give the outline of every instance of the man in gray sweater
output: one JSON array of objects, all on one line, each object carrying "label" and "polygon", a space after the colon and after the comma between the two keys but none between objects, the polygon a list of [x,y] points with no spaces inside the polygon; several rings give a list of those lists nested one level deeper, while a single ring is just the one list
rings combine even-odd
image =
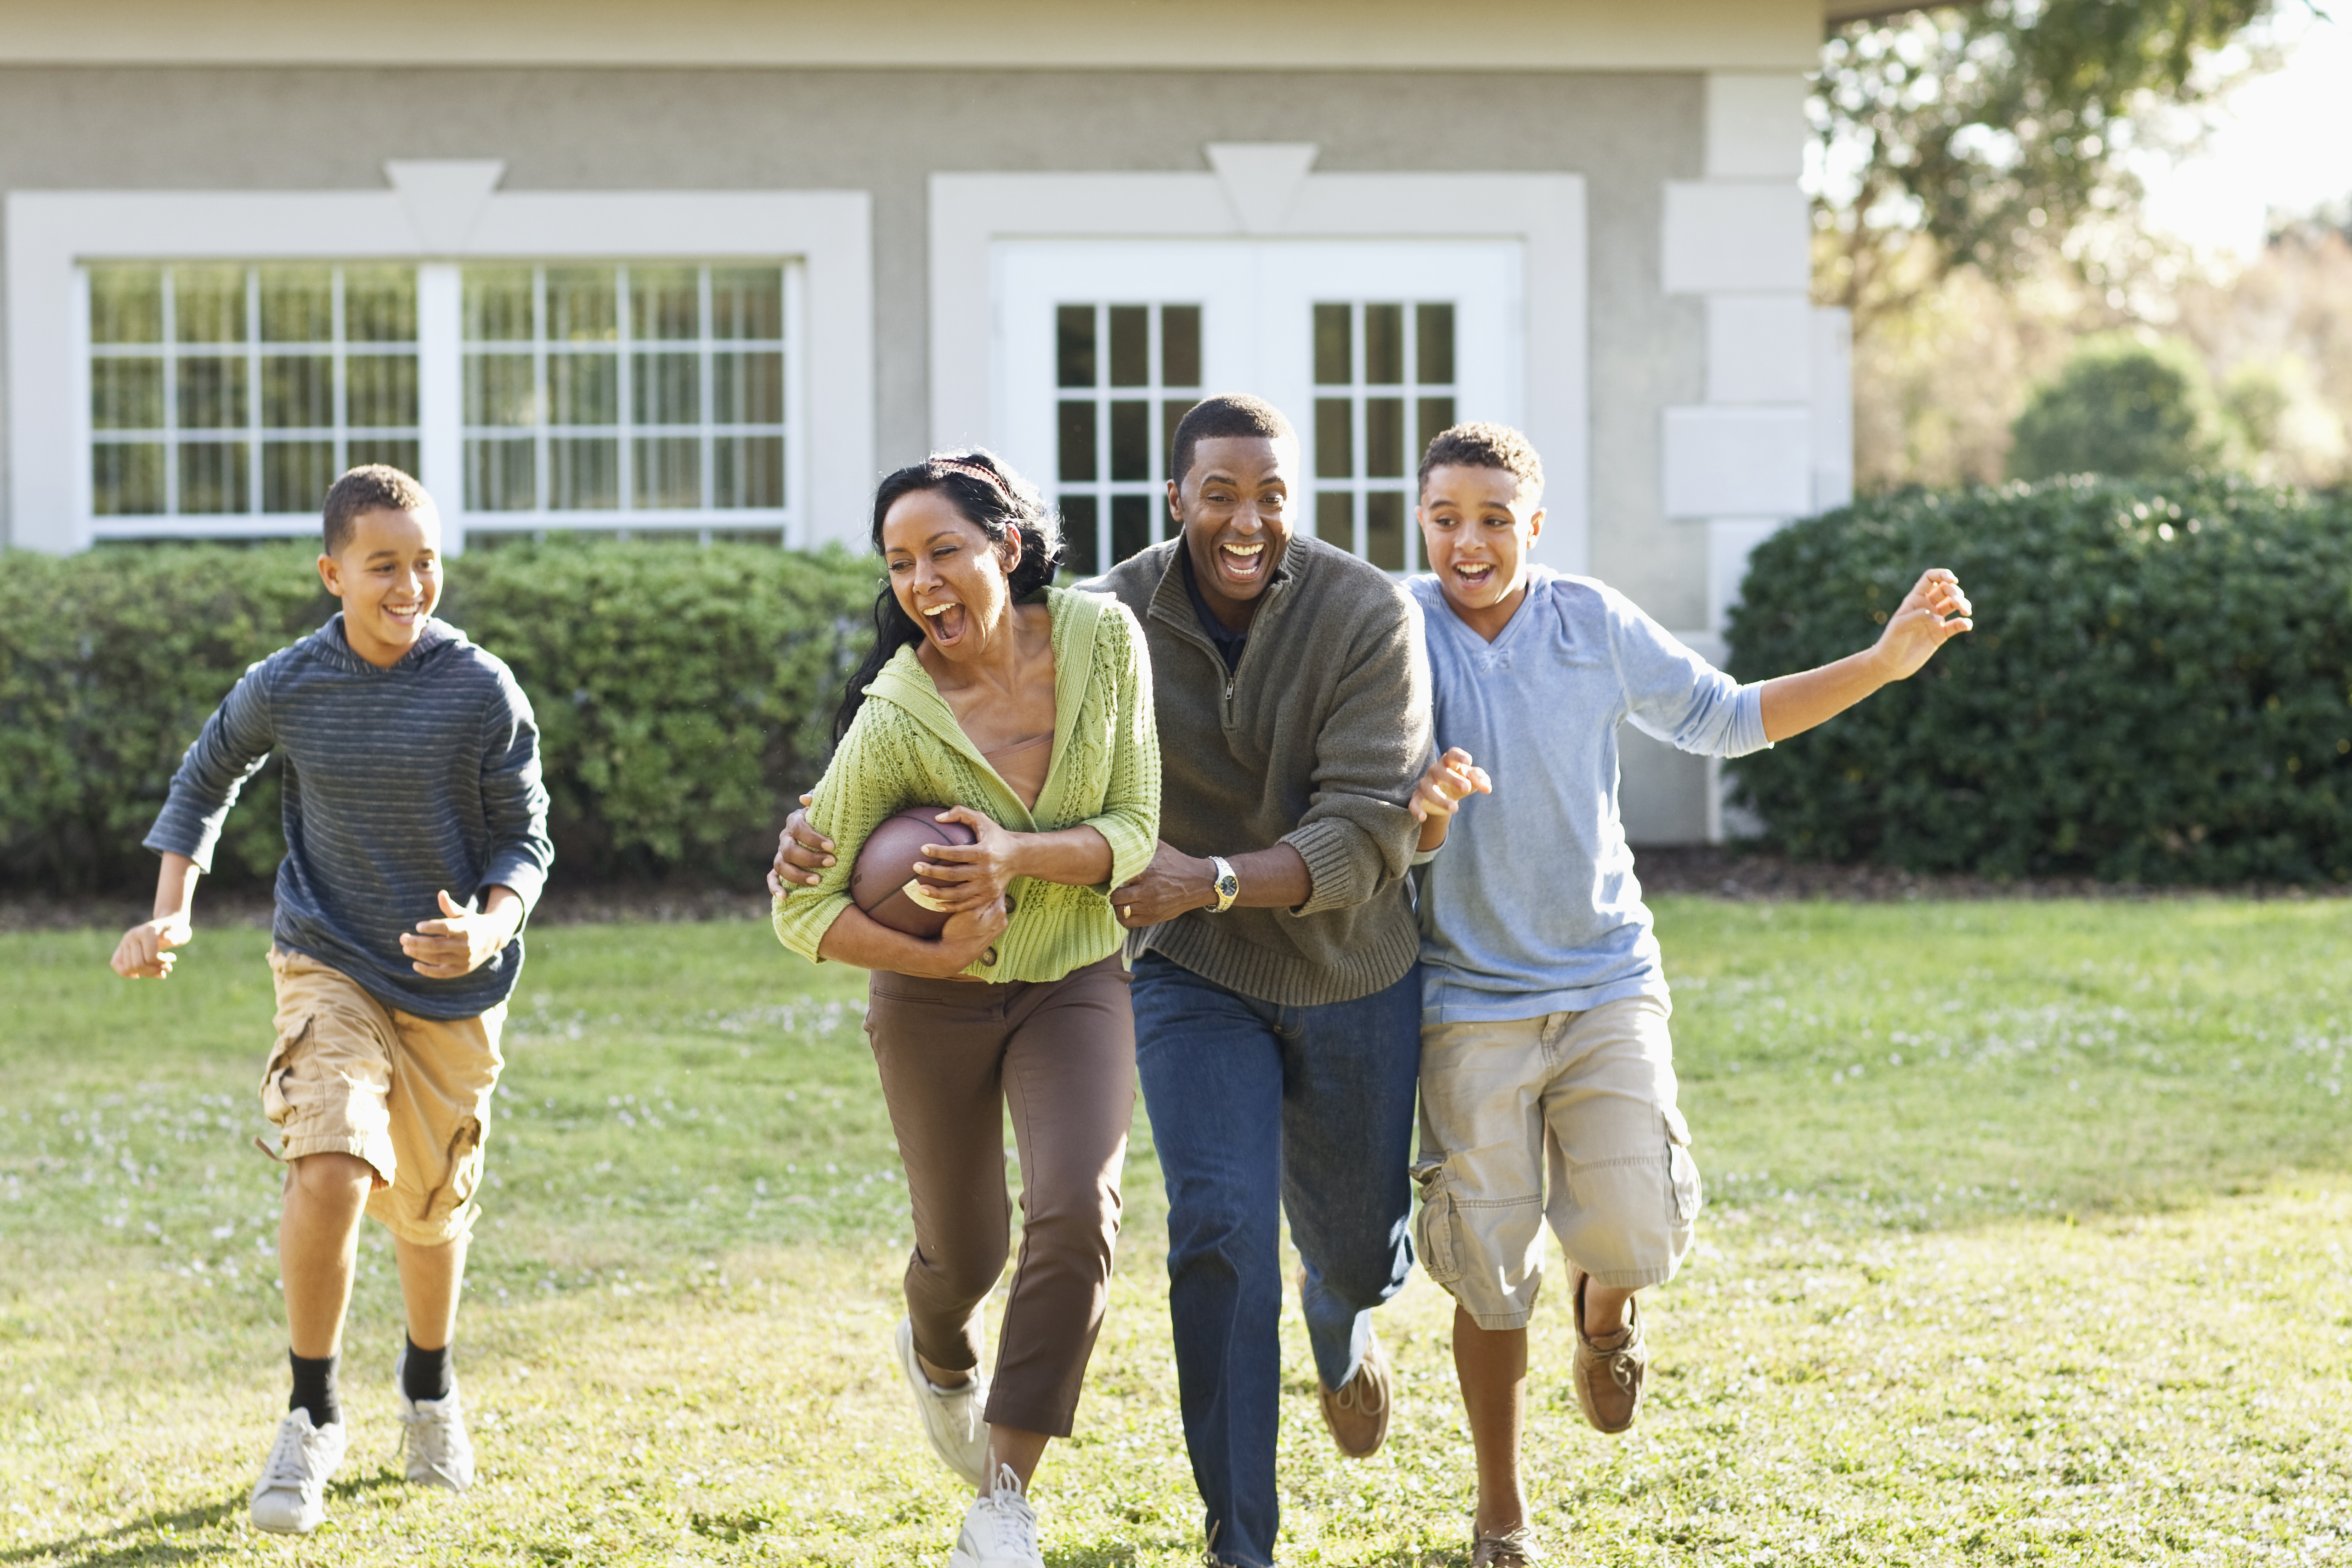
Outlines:
[{"label": "man in gray sweater", "polygon": [[145,846],[162,857],[153,917],[125,932],[111,963],[125,978],[167,978],[190,936],[192,895],[243,784],[273,752],[282,757],[286,856],[277,877],[273,952],[277,1038],[260,1089],[288,1170],[279,1237],[294,1391],[248,1507],[256,1527],[277,1533],[306,1534],[324,1519],[324,1490],[348,1446],[335,1379],[362,1213],[393,1231],[408,1330],[398,1376],[410,1481],[460,1491],[475,1470],[450,1364],[450,1347],[507,1005],[522,963],[521,926],[552,861],[533,713],[507,666],[432,616],[441,590],[438,521],[423,488],[399,470],[373,465],[345,473],[326,499],[320,576],[343,607],[324,627],[247,669],[188,750]]},{"label": "man in gray sweater", "polygon": [[1279,1376],[1279,1199],[1303,1261],[1300,1292],[1328,1425],[1343,1453],[1363,1458],[1379,1448],[1388,1424],[1391,1378],[1369,1312],[1401,1287],[1411,1266],[1408,1178],[1419,1055],[1418,931],[1403,884],[1422,834],[1410,803],[1433,758],[1430,679],[1416,607],[1382,571],[1293,529],[1307,498],[1297,436],[1280,412],[1253,397],[1218,396],[1194,406],[1172,441],[1169,510],[1180,531],[1090,584],[1120,598],[1147,629],[1163,762],[1160,845],[1146,872],[1109,895],[1130,938],[1139,1067],[1169,1197],[1171,1309],[1187,1445],[1216,1563],[1269,1564],[1278,1523],[1276,1455]]}]

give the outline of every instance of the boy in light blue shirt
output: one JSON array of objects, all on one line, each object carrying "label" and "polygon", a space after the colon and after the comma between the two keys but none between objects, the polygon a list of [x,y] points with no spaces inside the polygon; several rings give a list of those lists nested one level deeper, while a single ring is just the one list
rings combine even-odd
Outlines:
[{"label": "boy in light blue shirt", "polygon": [[[1510,1568],[1537,1561],[1517,1470],[1529,1316],[1540,1285],[1542,1225],[1549,1222],[1570,1263],[1576,1387],[1586,1419],[1603,1433],[1627,1430],[1637,1416],[1648,1358],[1635,1293],[1671,1279],[1690,1245],[1702,1193],[1673,1073],[1667,982],[1619,816],[1617,726],[1622,721],[1693,753],[1737,757],[1811,728],[1922,666],[1944,642],[1971,628],[1971,606],[1950,571],[1925,572],[1871,648],[1809,672],[1743,686],[1713,668],[1611,587],[1528,562],[1544,521],[1540,458],[1517,430],[1473,423],[1437,435],[1421,462],[1419,518],[1431,572],[1407,584],[1423,609],[1439,742],[1464,751],[1450,784],[1418,798],[1433,814],[1423,845],[1451,836],[1422,884],[1423,992],[1418,1256],[1432,1277],[1456,1298],[1454,1347],[1479,1471],[1473,1568]],[[1492,781],[1491,800],[1449,821],[1465,796]]]}]

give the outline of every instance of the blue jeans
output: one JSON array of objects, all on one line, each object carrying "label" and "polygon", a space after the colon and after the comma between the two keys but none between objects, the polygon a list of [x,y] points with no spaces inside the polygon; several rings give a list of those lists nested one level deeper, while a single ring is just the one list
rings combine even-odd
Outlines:
[{"label": "blue jeans", "polygon": [[1418,965],[1390,987],[1351,1002],[1291,1008],[1249,998],[1150,952],[1134,963],[1132,989],[1139,1074],[1168,1194],[1171,1321],[1187,1448],[1219,1562],[1270,1564],[1278,1520],[1276,1470],[1281,1287],[1277,1198],[1305,1267],[1304,1316],[1321,1383],[1337,1389],[1356,1373],[1370,1337],[1370,1310],[1401,1288],[1412,1266],[1409,1175],[1420,1046],[1421,978]]}]

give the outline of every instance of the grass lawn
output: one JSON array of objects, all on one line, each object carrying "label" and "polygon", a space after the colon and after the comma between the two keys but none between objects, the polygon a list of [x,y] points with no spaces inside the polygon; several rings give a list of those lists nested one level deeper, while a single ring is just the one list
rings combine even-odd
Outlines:
[{"label": "grass lawn", "polygon": [[[1697,1253],[1649,1302],[1653,1398],[1636,1435],[1604,1439],[1578,1418],[1560,1295],[1538,1310],[1528,1457],[1540,1535],[1570,1563],[2344,1563],[2352,1557],[2352,1300],[2343,1244],[2352,1203],[2345,1054],[2352,1046],[2352,905],[2222,901],[1745,906],[1664,901],[1684,1094],[1710,1194]],[[537,931],[516,1012],[458,1355],[485,1474],[462,1500],[400,1483],[389,1373],[400,1330],[388,1248],[371,1227],[344,1362],[353,1445],[322,1531],[296,1547],[251,1532],[243,1508],[286,1386],[274,1258],[277,1171],[250,1147],[270,1007],[260,931],[205,930],[168,985],[121,984],[103,969],[112,932],[0,938],[0,1564],[267,1562],[940,1563],[965,1500],[924,1449],[887,1350],[907,1234],[904,1189],[858,1025],[859,974],[805,966],[751,924],[566,927]],[[1163,1213],[1147,1126],[1138,1115],[1119,1275],[1076,1440],[1050,1455],[1038,1489],[1051,1563],[1189,1563],[1199,1547],[1164,1318]],[[1340,1462],[1319,1427],[1302,1331],[1286,1323],[1286,1563],[1463,1563],[1471,1469],[1447,1352],[1448,1300],[1420,1278],[1381,1317],[1401,1375],[1396,1427],[1376,1460]]]}]

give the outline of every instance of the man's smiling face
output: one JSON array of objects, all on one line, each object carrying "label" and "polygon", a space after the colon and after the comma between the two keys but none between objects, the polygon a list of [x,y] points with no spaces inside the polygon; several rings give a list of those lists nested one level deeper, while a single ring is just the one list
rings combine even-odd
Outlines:
[{"label": "man's smiling face", "polygon": [[1201,439],[1192,449],[1191,465],[1180,483],[1170,486],[1171,510],[1182,525],[1184,544],[1203,597],[1220,621],[1237,631],[1250,624],[1257,601],[1281,563],[1292,533],[1291,513],[1301,459],[1297,441],[1259,437],[1218,437]]}]

